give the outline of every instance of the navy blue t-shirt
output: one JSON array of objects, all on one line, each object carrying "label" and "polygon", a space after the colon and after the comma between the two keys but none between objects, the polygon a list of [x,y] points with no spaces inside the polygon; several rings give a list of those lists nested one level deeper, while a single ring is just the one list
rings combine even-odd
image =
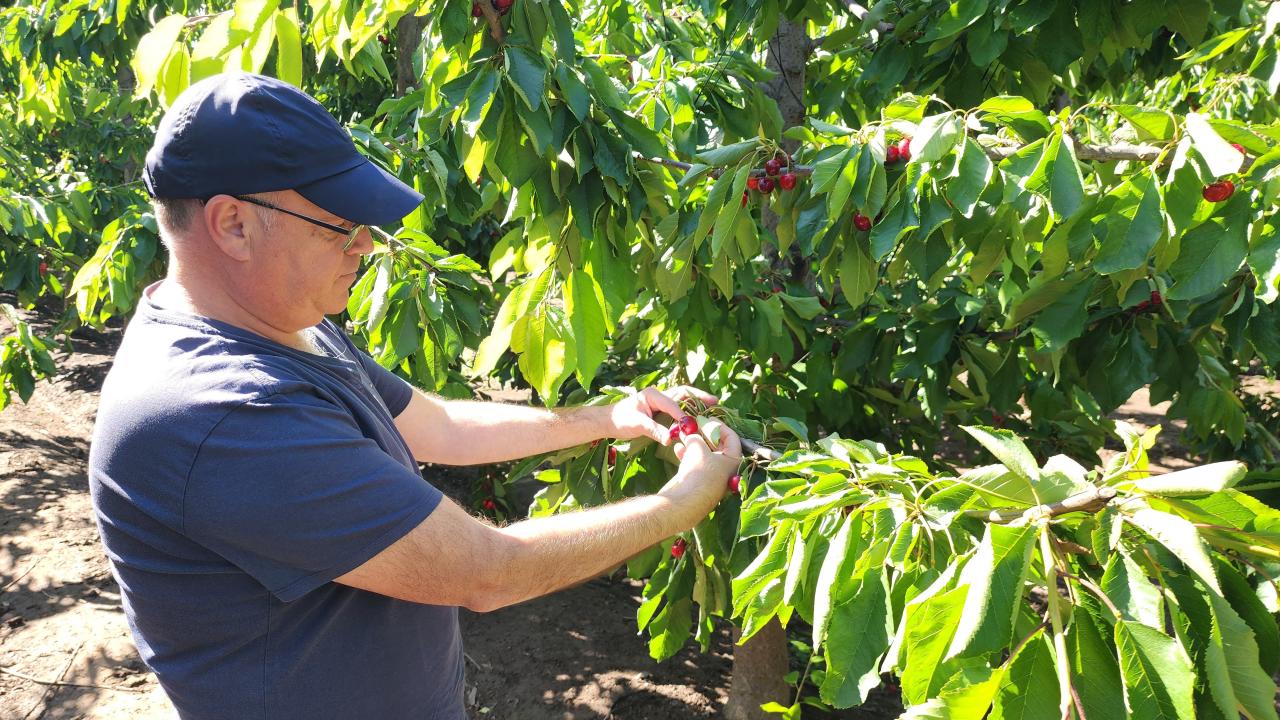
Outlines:
[{"label": "navy blue t-shirt", "polygon": [[312,330],[325,356],[295,350],[234,326],[161,308],[146,297],[140,302],[103,387],[89,458],[89,480],[99,528],[138,648],[184,719],[286,720],[290,718],[463,719],[463,659],[456,608],[407,602],[331,582],[356,568],[417,526],[440,502],[442,494],[426,482],[393,420],[411,400],[411,386],[376,364],[328,320]]}]

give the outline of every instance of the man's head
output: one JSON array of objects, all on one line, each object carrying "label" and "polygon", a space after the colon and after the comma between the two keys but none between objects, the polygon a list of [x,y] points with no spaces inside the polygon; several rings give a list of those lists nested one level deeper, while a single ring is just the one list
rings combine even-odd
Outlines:
[{"label": "man's head", "polygon": [[257,75],[232,72],[202,80],[181,94],[160,122],[153,146],[147,155],[143,180],[155,203],[158,220],[175,262],[183,265],[184,285],[199,285],[188,291],[223,293],[252,312],[277,316],[272,327],[304,326],[318,322],[317,311],[333,313],[341,310],[361,256],[372,248],[367,231],[348,238],[353,225],[381,225],[399,221],[422,201],[422,195],[363,158],[341,126],[317,101],[285,82]]}]

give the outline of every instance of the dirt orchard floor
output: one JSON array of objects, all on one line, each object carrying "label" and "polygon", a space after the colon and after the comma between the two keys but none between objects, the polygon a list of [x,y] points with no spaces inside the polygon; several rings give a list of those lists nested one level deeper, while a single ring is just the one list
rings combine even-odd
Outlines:
[{"label": "dirt orchard floor", "polygon": [[[0,413],[0,720],[64,719],[151,720],[176,717],[161,688],[139,659],[120,607],[120,596],[99,543],[87,489],[86,460],[100,386],[119,336],[118,329],[101,334],[85,331],[78,336],[75,355],[59,359],[60,377],[39,386],[29,406],[17,403]],[[599,718],[660,720],[717,716],[727,699],[733,648],[727,627],[721,628],[708,655],[691,645],[671,660],[658,664],[649,659],[645,637],[636,635],[634,620],[642,585],[622,578],[601,578],[553,595],[485,615],[462,613],[469,700],[473,717],[519,720],[551,720]],[[1117,414],[1144,428],[1161,420],[1166,405],[1152,408],[1141,390]],[[893,718],[901,711],[892,698],[875,697],[868,707],[838,717]],[[1170,469],[1186,464],[1170,458],[1161,461],[1160,451],[1175,451],[1176,428],[1168,428],[1153,458]]]}]

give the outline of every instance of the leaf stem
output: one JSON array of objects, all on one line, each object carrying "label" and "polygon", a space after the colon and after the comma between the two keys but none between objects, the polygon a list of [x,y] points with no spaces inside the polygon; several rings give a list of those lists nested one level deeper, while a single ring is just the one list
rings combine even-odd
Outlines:
[{"label": "leaf stem", "polygon": [[1049,537],[1050,525],[1046,522],[1041,525],[1040,538],[1041,552],[1047,589],[1048,614],[1051,625],[1056,656],[1055,661],[1060,687],[1060,711],[1063,720],[1070,720],[1073,689],[1071,684],[1064,632],[1060,615],[1061,598],[1057,590],[1057,575],[1056,559]]}]

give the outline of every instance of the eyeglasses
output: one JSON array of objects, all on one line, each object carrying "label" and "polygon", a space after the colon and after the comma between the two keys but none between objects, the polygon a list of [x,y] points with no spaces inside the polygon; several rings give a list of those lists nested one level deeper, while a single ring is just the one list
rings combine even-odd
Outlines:
[{"label": "eyeglasses", "polygon": [[269,209],[281,212],[306,221],[320,227],[346,236],[347,240],[342,248],[345,253],[354,243],[357,236],[366,229],[375,230],[373,226],[357,224],[348,228],[316,219],[253,197],[238,195],[232,195],[233,198]]}]

